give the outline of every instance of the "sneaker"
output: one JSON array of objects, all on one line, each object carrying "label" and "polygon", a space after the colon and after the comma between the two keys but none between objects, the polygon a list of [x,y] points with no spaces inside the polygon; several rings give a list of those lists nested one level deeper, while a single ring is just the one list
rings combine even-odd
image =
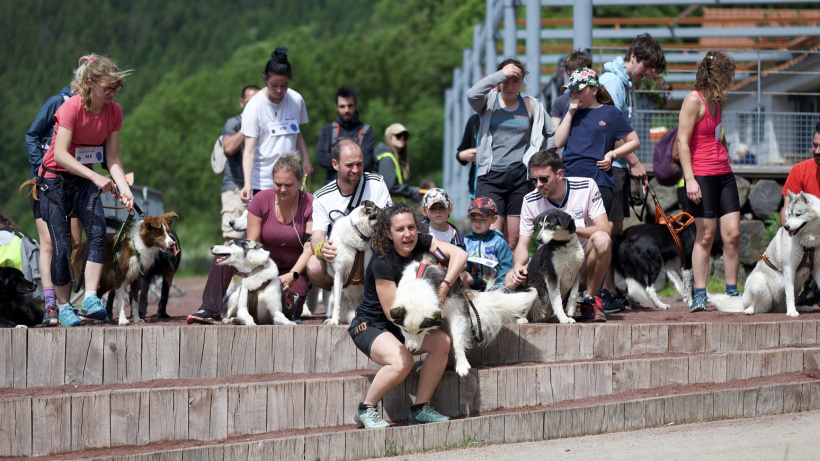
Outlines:
[{"label": "sneaker", "polygon": [[391,426],[382,418],[377,407],[373,406],[368,406],[364,409],[359,409],[356,415],[354,415],[354,422],[366,428],[382,428]]},{"label": "sneaker", "polygon": [[597,296],[593,297],[587,294],[580,305],[580,311],[581,315],[580,320],[582,322],[606,322],[606,318],[603,309],[601,298]]},{"label": "sneaker", "polygon": [[95,296],[91,296],[83,301],[80,313],[81,316],[95,320],[107,320],[107,313],[105,307],[99,297]]},{"label": "sneaker", "polygon": [[445,416],[436,411],[429,402],[424,404],[422,408],[416,411],[411,410],[408,419],[408,425],[412,425],[446,421],[450,419],[448,416]]},{"label": "sneaker", "polygon": [[707,302],[707,296],[703,294],[695,294],[690,309],[690,313],[705,311],[707,310],[706,304]]},{"label": "sneaker", "polygon": [[54,303],[45,308],[44,313],[44,317],[40,325],[47,326],[54,326],[59,325],[59,312],[57,307]]},{"label": "sneaker", "polygon": [[597,294],[597,297],[601,299],[604,313],[606,314],[615,313],[622,311],[625,309],[624,305],[618,302],[614,295],[605,289],[600,289]]},{"label": "sneaker", "polygon": [[205,324],[211,324],[220,323],[222,320],[221,315],[216,316],[218,317],[213,317],[207,312],[203,309],[199,309],[198,311],[192,314],[187,317],[187,323],[190,324],[196,323]]},{"label": "sneaker", "polygon": [[629,302],[622,292],[616,289],[616,293],[610,293],[615,301],[625,307],[629,307]]},{"label": "sneaker", "polygon": [[741,293],[736,289],[732,289],[734,290],[728,290],[726,291],[726,295],[730,297],[740,297],[741,295]]},{"label": "sneaker", "polygon": [[72,327],[81,325],[82,321],[76,314],[73,306],[68,306],[59,309],[59,313],[58,315],[60,324],[64,326]]}]

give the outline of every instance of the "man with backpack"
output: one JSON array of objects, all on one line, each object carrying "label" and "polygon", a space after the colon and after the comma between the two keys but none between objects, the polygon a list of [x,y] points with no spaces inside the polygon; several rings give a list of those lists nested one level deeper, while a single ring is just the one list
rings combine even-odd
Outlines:
[{"label": "man with backpack", "polygon": [[[247,206],[241,199],[240,192],[244,185],[244,176],[242,162],[242,155],[244,143],[244,137],[241,132],[242,112],[226,121],[222,131],[221,146],[226,157],[223,163],[221,197],[222,209],[221,229],[226,244],[233,238],[244,238],[244,232],[235,231],[230,225],[230,221],[241,216]],[[246,104],[260,89],[257,85],[248,85],[242,89],[239,104],[243,109]],[[214,165],[215,172],[219,169]]]},{"label": "man with backpack", "polygon": [[357,142],[363,151],[364,169],[365,173],[373,171],[374,164],[373,153],[375,142],[372,127],[360,121],[357,109],[357,92],[349,86],[342,86],[337,92],[335,98],[336,109],[338,113],[338,119],[322,127],[317,144],[317,160],[319,165],[327,169],[326,184],[334,181],[337,177],[337,173],[332,164],[334,146],[342,139],[351,139]]}]

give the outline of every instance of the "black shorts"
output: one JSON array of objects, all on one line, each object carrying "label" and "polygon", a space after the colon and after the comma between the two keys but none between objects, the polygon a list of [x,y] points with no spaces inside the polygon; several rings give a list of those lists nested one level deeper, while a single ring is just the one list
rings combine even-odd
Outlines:
[{"label": "black shorts", "polygon": [[498,216],[520,216],[523,203],[523,199],[525,195],[532,191],[534,187],[530,183],[527,178],[527,168],[522,164],[511,170],[502,172],[495,172],[491,171],[484,175],[477,178],[475,197],[489,197],[495,202],[498,209]]},{"label": "black shorts", "polygon": [[733,172],[720,175],[712,176],[694,176],[701,189],[701,200],[699,204],[692,203],[693,216],[697,218],[718,218],[727,214],[740,211],[739,196],[736,182]]},{"label": "black shorts", "polygon": [[630,198],[631,186],[627,169],[613,167],[615,182],[611,210],[607,210],[609,221],[621,221],[630,216],[629,210],[630,204]]},{"label": "black shorts", "polygon": [[385,332],[390,333],[402,344],[404,344],[404,337],[399,327],[390,321],[384,320],[365,319],[357,317],[352,321],[348,331],[356,347],[370,358],[371,346],[378,336]]},{"label": "black shorts", "polygon": [[609,220],[612,221],[611,214],[611,210],[613,206],[613,188],[598,185],[601,196],[602,201]]}]

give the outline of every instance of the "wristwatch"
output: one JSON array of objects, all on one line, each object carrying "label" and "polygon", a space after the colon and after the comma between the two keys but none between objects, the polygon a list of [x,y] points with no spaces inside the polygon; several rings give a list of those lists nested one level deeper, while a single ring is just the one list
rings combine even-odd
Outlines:
[{"label": "wristwatch", "polygon": [[292,271],[292,274],[294,281],[298,279],[300,274],[298,272],[294,271],[293,273]]}]

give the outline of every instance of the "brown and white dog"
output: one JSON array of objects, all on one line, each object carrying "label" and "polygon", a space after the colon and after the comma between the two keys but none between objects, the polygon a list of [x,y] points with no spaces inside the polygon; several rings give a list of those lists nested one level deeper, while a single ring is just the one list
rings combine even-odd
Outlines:
[{"label": "brown and white dog", "polygon": [[[147,273],[154,262],[156,256],[159,251],[176,251],[176,242],[171,235],[171,227],[174,219],[179,218],[175,212],[169,212],[161,215],[145,218],[134,223],[126,235],[119,257],[114,262],[114,247],[117,234],[106,234],[106,253],[98,293],[102,293],[114,289],[122,293],[127,287],[133,298],[140,290],[140,284],[143,274]],[[87,242],[83,242],[73,255],[72,260],[72,266],[75,274],[79,274],[81,269]],[[126,325],[130,323],[125,314],[126,296],[119,296],[119,325]],[[139,316],[139,310],[132,307],[131,311],[133,323],[141,323],[145,320]]]}]

